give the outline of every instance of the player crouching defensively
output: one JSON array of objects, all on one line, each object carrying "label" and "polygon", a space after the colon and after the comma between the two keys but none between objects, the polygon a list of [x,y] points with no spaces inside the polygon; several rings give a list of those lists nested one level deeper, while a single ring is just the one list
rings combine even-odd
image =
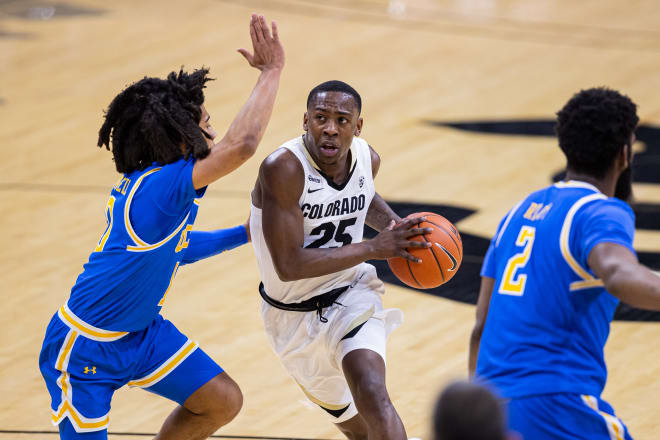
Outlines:
[{"label": "player crouching defensively", "polygon": [[[431,232],[428,228],[414,228],[423,218],[401,220],[375,191],[373,180],[379,169],[380,158],[367,142],[357,137],[362,129],[361,97],[351,86],[339,81],[329,81],[314,88],[309,94],[303,121],[304,134],[285,143],[263,161],[252,195],[250,228],[261,277],[262,317],[271,346],[287,370],[309,399],[327,412],[331,419],[349,439],[406,439],[405,429],[389,398],[385,384],[385,349],[387,335],[402,322],[402,312],[396,309],[383,309],[381,300],[385,285],[377,278],[375,268],[364,261],[399,256],[416,261],[405,249],[412,247],[427,247],[431,244],[409,240],[414,236]],[[362,242],[364,223],[381,232],[373,239]]]},{"label": "player crouching defensively", "polygon": [[284,62],[284,54],[274,22],[272,36],[263,16],[252,15],[250,30],[254,53],[239,49],[250,65],[261,71],[257,84],[222,139],[214,145],[215,134],[203,103],[207,69],[169,74],[168,79],[146,78],[129,86],[112,101],[99,134],[99,146],[111,144],[116,168],[124,176],[112,190],[106,210],[108,225],[71,291],[69,299],[53,317],[47,329],[39,361],[41,371],[51,396],[52,422],[59,426],[61,439],[107,440],[110,405],[114,391],[125,385],[140,387],[180,404],[165,421],[155,439],[204,439],[235,417],[242,405],[242,394],[237,384],[202,350],[159,314],[179,267],[235,247],[249,240],[245,224],[232,229],[207,232],[191,231],[199,205],[208,185],[236,169],[254,154],[270,119]]}]

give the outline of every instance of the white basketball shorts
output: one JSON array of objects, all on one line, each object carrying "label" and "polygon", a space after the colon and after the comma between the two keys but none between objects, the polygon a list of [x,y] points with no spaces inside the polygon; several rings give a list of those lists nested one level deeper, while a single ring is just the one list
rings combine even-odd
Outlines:
[{"label": "white basketball shorts", "polygon": [[333,305],[322,310],[327,322],[322,322],[316,312],[302,312],[279,310],[262,301],[262,315],[267,336],[274,351],[288,372],[298,384],[308,399],[324,409],[334,423],[341,423],[355,416],[357,411],[342,369],[342,360],[346,354],[357,349],[370,349],[386,360],[386,338],[403,320],[403,312],[398,309],[383,309],[381,299],[384,289],[383,283],[378,279],[374,266],[363,263],[358,278],[349,289],[340,296]]}]

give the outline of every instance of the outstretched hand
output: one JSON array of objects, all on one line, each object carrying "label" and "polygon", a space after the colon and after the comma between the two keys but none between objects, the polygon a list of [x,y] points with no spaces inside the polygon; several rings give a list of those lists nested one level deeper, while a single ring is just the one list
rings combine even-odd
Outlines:
[{"label": "outstretched hand", "polygon": [[250,65],[262,71],[272,69],[282,69],[284,65],[285,59],[284,51],[279,39],[278,30],[276,23],[272,21],[272,36],[270,30],[263,15],[252,14],[250,25],[250,32],[254,54],[242,48],[238,50],[246,59]]}]

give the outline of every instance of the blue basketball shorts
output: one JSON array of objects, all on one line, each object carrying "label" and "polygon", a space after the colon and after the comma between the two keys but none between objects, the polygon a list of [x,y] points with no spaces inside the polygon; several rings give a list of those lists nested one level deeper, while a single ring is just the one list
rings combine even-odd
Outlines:
[{"label": "blue basketball shorts", "polygon": [[575,440],[579,439],[590,440],[632,440],[627,428],[621,420],[616,417],[613,409],[606,401],[594,396],[566,393],[552,394],[515,398],[508,401],[508,416],[510,429],[521,434],[524,439],[543,440]]},{"label": "blue basketball shorts", "polygon": [[[223,371],[196,343],[185,336],[170,322],[159,315],[147,328],[137,332],[113,332],[93,327],[78,318],[64,305],[52,319],[47,329],[39,361],[40,369],[51,397],[52,423],[58,426],[66,417],[77,434],[106,430],[109,422],[110,404],[114,391],[125,385],[139,387],[172,400],[182,405],[190,395],[214,377]],[[78,436],[64,433],[70,432],[69,423],[65,423],[66,429],[60,429],[61,438],[75,438]]]}]

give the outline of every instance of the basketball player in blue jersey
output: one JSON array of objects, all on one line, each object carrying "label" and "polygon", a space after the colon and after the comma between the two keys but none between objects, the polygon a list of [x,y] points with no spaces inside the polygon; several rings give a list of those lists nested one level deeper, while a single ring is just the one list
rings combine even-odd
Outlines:
[{"label": "basketball player in blue jersey", "polygon": [[470,344],[470,372],[493,386],[508,402],[509,425],[526,439],[537,440],[554,439],[631,439],[628,429],[615,415],[611,406],[600,398],[607,374],[603,351],[612,318],[620,300],[639,308],[660,310],[660,276],[638,263],[633,247],[634,215],[627,202],[631,196],[631,163],[635,129],[638,122],[635,105],[629,98],[609,89],[597,88],[580,91],[559,111],[556,129],[560,146],[567,159],[566,180],[535,192],[513,207],[500,223],[483,263],[481,288],[477,308],[477,318]]},{"label": "basketball player in blue jersey", "polygon": [[160,314],[179,267],[245,243],[250,239],[245,224],[232,229],[206,232],[192,231],[199,203],[208,185],[236,169],[253,155],[270,119],[284,62],[284,54],[274,22],[271,32],[263,16],[253,15],[250,24],[253,54],[243,48],[238,51],[261,73],[252,93],[221,140],[214,145],[215,134],[203,103],[208,70],[202,69],[191,73],[171,73],[166,80],[145,78],[129,86],[111,102],[99,135],[99,146],[111,147],[116,167],[123,175],[111,192],[106,211],[108,224],[71,291],[68,301],[59,309],[48,326],[39,362],[41,371],[52,399],[52,420],[59,428],[61,439],[106,439],[111,398],[115,390],[125,385],[140,387],[179,403],[164,424],[155,439],[205,439],[237,414],[242,404],[242,395],[237,385],[214,361]]}]

